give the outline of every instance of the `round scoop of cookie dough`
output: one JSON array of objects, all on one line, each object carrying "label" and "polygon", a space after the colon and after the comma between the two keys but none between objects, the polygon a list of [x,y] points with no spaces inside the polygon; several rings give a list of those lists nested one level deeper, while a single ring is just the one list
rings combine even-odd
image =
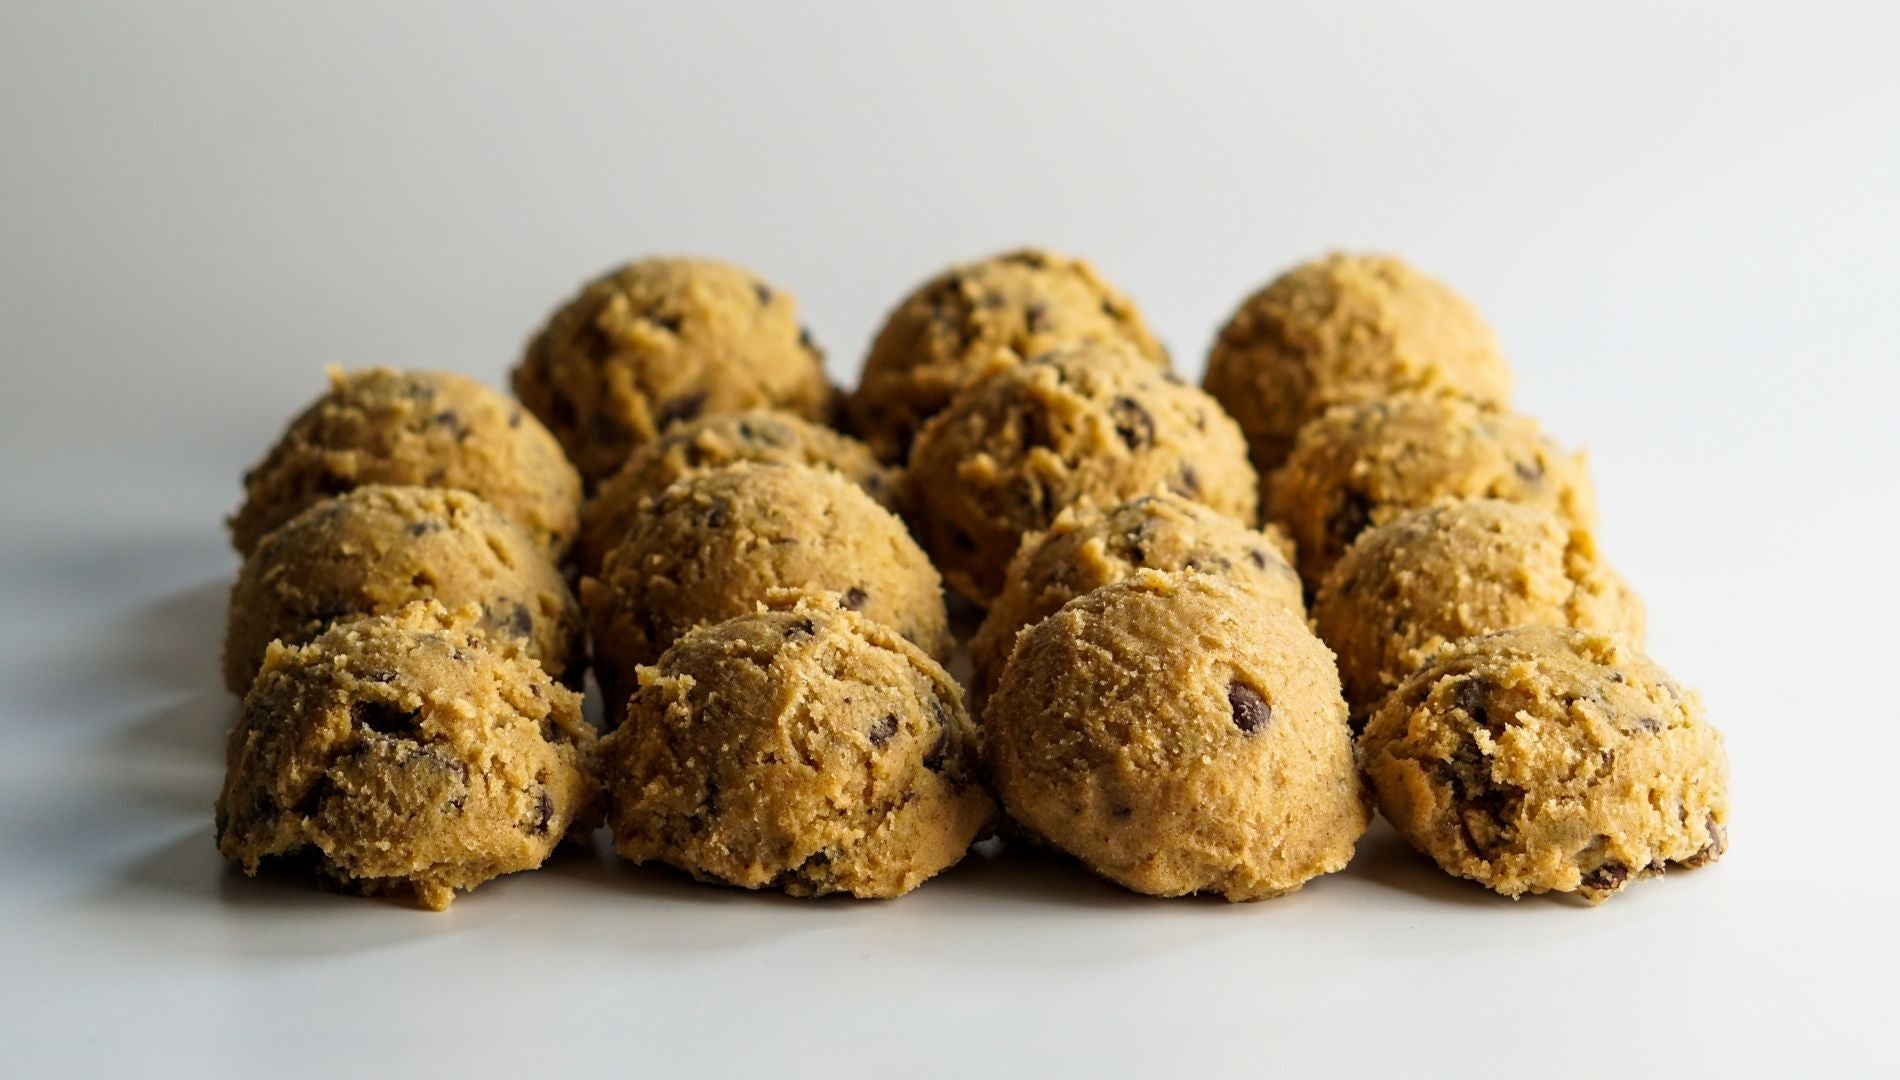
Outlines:
[{"label": "round scoop of cookie dough", "polygon": [[592,729],[582,720],[580,696],[556,684],[525,654],[485,637],[473,607],[454,613],[430,601],[389,614],[338,624],[304,646],[271,645],[227,745],[227,773],[216,811],[220,852],[254,875],[264,860],[281,857],[311,861],[322,878],[360,892],[408,894],[434,910],[492,877],[538,866],[570,831],[581,837],[600,820]]},{"label": "round scoop of cookie dough", "polygon": [[1603,561],[1591,532],[1539,509],[1489,499],[1419,509],[1365,532],[1331,570],[1319,592],[1313,611],[1316,631],[1335,652],[1355,728],[1361,726],[1386,695],[1449,642],[1516,627],[1546,625],[1621,633],[1640,647],[1644,628],[1643,605],[1621,577]]},{"label": "round scoop of cookie dough", "polygon": [[1113,505],[1144,494],[1170,490],[1250,525],[1257,520],[1257,482],[1238,428],[1205,393],[1179,382],[1124,346],[1101,344],[1054,352],[998,373],[960,396],[927,424],[914,447],[907,478],[925,544],[950,583],[977,604],[987,606],[1002,587],[1005,571],[1025,535],[1049,528],[1060,511],[1073,504]]},{"label": "round scoop of cookie dough", "polygon": [[231,592],[223,661],[226,686],[240,696],[249,688],[273,639],[291,645],[306,643],[338,620],[393,612],[416,600],[435,599],[452,609],[474,603],[481,613],[481,628],[491,636],[512,639],[556,679],[578,683],[584,658],[584,630],[579,608],[561,573],[518,527],[478,497],[461,491],[371,485],[313,505],[264,538],[246,561]]},{"label": "round scoop of cookie dough", "polygon": [[1364,529],[1390,521],[1406,511],[1448,500],[1493,498],[1547,509],[1571,525],[1588,526],[1595,517],[1593,490],[1582,457],[1564,453],[1529,418],[1452,399],[1412,395],[1335,408],[1302,429],[1293,452],[1269,485],[1268,517],[1287,526],[1297,544],[1300,568],[1310,588],[1317,589],[1326,573]]},{"label": "round scoop of cookie dough", "polygon": [[1027,538],[1011,563],[1003,587],[970,644],[973,698],[979,710],[995,688],[1020,631],[1054,613],[1071,599],[1123,579],[1142,568],[1164,571],[1194,570],[1227,578],[1304,618],[1305,612],[1301,583],[1290,562],[1291,544],[1277,528],[1259,532],[1193,501],[1171,494],[1157,493],[1104,510],[1065,510],[1046,533]]},{"label": "round scoop of cookie dough", "polygon": [[1359,738],[1360,759],[1383,813],[1407,841],[1453,875],[1472,879],[1506,896],[1571,891],[1598,903],[1638,876],[1661,873],[1668,864],[1692,866],[1718,859],[1726,847],[1728,769],[1721,734],[1704,720],[1701,703],[1625,640],[1615,636],[1567,628],[1527,627],[1466,640],[1406,680],[1377,711]]},{"label": "round scoop of cookie dough", "polygon": [[653,440],[671,423],[705,415],[774,406],[817,421],[829,418],[836,397],[822,369],[822,354],[798,320],[794,297],[739,267],[702,259],[648,258],[632,262],[594,281],[555,313],[530,343],[512,378],[516,394],[552,430],[591,487],[611,475],[635,448]]},{"label": "round scoop of cookie dough", "polygon": [[888,508],[900,511],[899,474],[879,463],[861,442],[780,410],[751,410],[710,416],[673,425],[663,436],[636,451],[583,508],[581,536],[577,545],[577,561],[586,573],[596,573],[609,551],[632,530],[646,502],[682,476],[745,461],[793,464],[834,470]]},{"label": "round scoop of cookie dough", "polygon": [[1347,864],[1370,816],[1353,759],[1345,707],[1329,653],[1296,614],[1228,581],[1205,574],[1144,571],[1075,599],[1023,634],[984,715],[984,730],[994,785],[1010,816],[1031,833],[1076,856],[1097,873],[1136,891],[1167,896],[1209,891],[1237,901],[1280,896]]},{"label": "round scoop of cookie dough", "polygon": [[978,783],[975,735],[956,686],[938,664],[887,627],[840,608],[834,599],[806,598],[790,609],[759,611],[686,633],[651,667],[641,669],[626,723],[603,741],[603,769],[610,795],[610,820],[618,852],[636,862],[661,861],[706,880],[804,895],[844,892],[862,898],[899,896],[957,862],[993,818],[993,803]]},{"label": "round scoop of cookie dough", "polygon": [[1390,257],[1335,254],[1295,267],[1244,301],[1220,332],[1208,360],[1204,385],[1240,424],[1250,443],[1256,468],[1265,476],[1281,464],[1301,427],[1332,405],[1370,400],[1405,391],[1449,395],[1500,405],[1508,400],[1512,377],[1492,334],[1469,304],[1441,283]]},{"label": "round scoop of cookie dough", "polygon": [[653,663],[676,638],[690,628],[749,613],[776,589],[810,590],[837,594],[838,602],[890,627],[940,659],[951,647],[940,576],[899,519],[839,474],[794,465],[746,462],[684,477],[666,489],[607,558],[599,576],[582,580],[580,597],[589,617],[595,659],[610,718],[620,719],[638,666]]},{"label": "round scoop of cookie dough", "polygon": [[510,398],[471,379],[450,373],[401,371],[380,367],[348,373],[330,369],[330,390],[296,418],[269,453],[245,475],[246,501],[229,523],[235,548],[247,556],[267,534],[314,502],[369,484],[408,485],[465,490],[480,496],[516,523],[555,560],[564,555],[578,528],[580,480],[547,430]]},{"label": "round scoop of cookie dough", "polygon": [[919,429],[961,390],[994,372],[1055,349],[1093,342],[1119,343],[1161,369],[1168,366],[1167,354],[1150,332],[1135,306],[1085,262],[1036,249],[1025,249],[950,268],[917,288],[891,312],[874,342],[849,409],[856,429],[882,460],[902,463]]}]

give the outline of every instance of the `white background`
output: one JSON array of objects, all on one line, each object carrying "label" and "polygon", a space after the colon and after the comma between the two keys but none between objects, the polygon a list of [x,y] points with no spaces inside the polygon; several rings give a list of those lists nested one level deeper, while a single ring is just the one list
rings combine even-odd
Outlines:
[{"label": "white background", "polygon": [[[955,4],[337,5],[0,3],[0,537],[0,1040],[10,1074],[336,1075],[354,1069],[540,1076],[570,1063],[644,1075],[1271,1074],[1401,1069],[1426,1073],[1875,1072],[1895,1067],[1892,886],[1894,507],[1900,318],[1900,8],[1871,4],[1313,5]],[[215,673],[238,477],[335,362],[454,367],[498,382],[538,320],[584,278],[639,252],[706,252],[751,265],[798,295],[839,379],[848,382],[884,309],[938,265],[1031,241],[1086,255],[1139,300],[1190,375],[1234,301],[1286,265],[1334,246],[1396,250],[1476,300],[1516,362],[1520,405],[1593,456],[1607,551],[1649,600],[1653,655],[1704,695],[1734,762],[1733,849],[1719,866],[1640,884],[1597,910],[1541,898],[1512,903],[1445,877],[1378,828],[1349,871],[1264,905],[1147,900],[1022,855],[975,860],[895,903],[803,902],[706,888],[583,854],[483,888],[442,916],[227,873],[209,838],[222,734],[235,712]]]}]

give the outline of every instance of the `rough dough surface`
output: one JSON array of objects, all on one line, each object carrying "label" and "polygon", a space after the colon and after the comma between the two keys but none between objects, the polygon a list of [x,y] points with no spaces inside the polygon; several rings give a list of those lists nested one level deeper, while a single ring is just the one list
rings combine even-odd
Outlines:
[{"label": "rough dough surface", "polygon": [[1345,867],[1369,821],[1369,809],[1353,759],[1345,707],[1329,653],[1299,617],[1223,579],[1195,572],[1167,574],[1146,570],[1072,601],[1024,634],[985,713],[984,728],[995,786],[1009,814],[1032,834],[1077,857],[1097,873],[1137,891],[1163,896],[1211,891],[1232,900],[1262,899],[1296,890],[1311,878]]},{"label": "rough dough surface", "polygon": [[1409,510],[1446,500],[1492,498],[1546,508],[1573,525],[1590,526],[1595,516],[1593,492],[1583,459],[1563,452],[1527,417],[1446,398],[1404,396],[1332,409],[1302,430],[1292,454],[1269,485],[1268,517],[1287,526],[1297,543],[1301,571],[1311,589],[1317,589],[1330,567],[1365,528],[1384,523]]},{"label": "rough dough surface", "polygon": [[580,597],[589,617],[596,663],[610,718],[621,718],[639,665],[652,664],[682,632],[751,612],[776,589],[803,589],[837,594],[839,602],[895,629],[935,657],[947,657],[951,644],[940,576],[897,518],[836,473],[783,464],[741,463],[682,478],[664,491],[623,542],[609,554],[598,578],[583,579]]},{"label": "rough dough surface", "polygon": [[519,398],[553,431],[591,487],[612,474],[635,448],[653,440],[673,421],[764,406],[777,407],[814,420],[829,419],[835,395],[822,369],[822,354],[797,319],[795,298],[743,269],[705,259],[651,258],[632,262],[592,282],[554,315],[529,345],[512,381]]},{"label": "rough dough surface", "polygon": [[835,599],[806,598],[790,609],[761,611],[688,632],[652,667],[642,669],[627,723],[603,740],[603,768],[611,798],[610,821],[618,851],[635,862],[662,861],[706,880],[804,895],[844,892],[860,898],[896,897],[957,862],[992,821],[994,804],[978,783],[975,734],[957,688],[940,666],[888,628],[837,606]]},{"label": "rough dough surface", "polygon": [[953,587],[985,607],[1002,587],[1005,571],[1025,535],[1048,529],[1063,509],[1074,504],[1111,506],[1143,494],[1172,490],[1251,526],[1258,519],[1257,484],[1240,431],[1212,399],[1121,346],[1093,345],[1052,353],[1000,372],[956,399],[926,425],[914,448],[907,477],[926,546]]},{"label": "rough dough surface", "polygon": [[1296,267],[1244,301],[1221,331],[1209,357],[1204,384],[1246,431],[1259,473],[1266,476],[1284,460],[1300,427],[1332,405],[1370,400],[1402,392],[1445,394],[1501,405],[1508,399],[1512,379],[1492,334],[1469,304],[1444,285],[1391,257],[1335,254]]},{"label": "rough dough surface", "polygon": [[1600,555],[1592,534],[1543,510],[1494,500],[1476,500],[1419,509],[1364,533],[1333,568],[1319,592],[1313,611],[1316,631],[1335,652],[1354,724],[1357,728],[1396,686],[1449,642],[1523,626],[1558,626],[1621,633],[1640,648],[1645,628],[1641,601]]},{"label": "rough dough surface", "polygon": [[1546,892],[1576,892],[1595,904],[1641,875],[1660,874],[1669,863],[1693,866],[1718,859],[1726,847],[1728,769],[1721,734],[1704,720],[1700,702],[1627,642],[1612,636],[1572,629],[1531,627],[1470,639],[1409,678],[1379,710],[1360,737],[1358,751],[1383,813],[1409,842],[1453,875],[1469,878],[1507,896]]},{"label": "rough dough surface", "polygon": [[316,501],[369,484],[408,485],[465,490],[477,494],[518,524],[556,560],[565,553],[577,529],[581,482],[551,434],[510,398],[471,379],[456,374],[372,368],[349,373],[331,369],[329,391],[298,416],[265,458],[245,474],[246,501],[230,522],[234,547],[247,556],[267,533]]},{"label": "rough dough surface", "polygon": [[656,497],[679,477],[743,461],[795,464],[835,470],[888,508],[901,512],[899,474],[879,463],[862,443],[815,423],[778,410],[750,410],[744,412],[709,416],[676,424],[660,438],[640,448],[601,487],[583,511],[577,561],[586,573],[596,573],[609,550],[630,532],[645,500]]},{"label": "rough dough surface", "polygon": [[475,610],[452,613],[434,603],[418,603],[401,612],[340,624],[303,646],[272,645],[228,743],[226,780],[218,802],[216,830],[220,852],[254,875],[263,860],[280,857],[309,861],[322,877],[359,892],[407,894],[440,911],[455,895],[496,876],[539,866],[566,834],[582,836],[600,821],[592,729],[582,720],[580,696],[555,684],[534,661],[479,634]]},{"label": "rough dough surface", "polygon": [[1055,349],[1095,342],[1121,343],[1160,368],[1168,367],[1167,354],[1150,332],[1134,305],[1085,262],[1034,249],[1024,249],[949,269],[921,285],[888,316],[866,360],[860,386],[850,403],[854,426],[882,460],[901,463],[921,426],[963,389],[987,375]]},{"label": "rough dough surface", "polygon": [[476,496],[453,490],[371,485],[313,505],[265,538],[246,561],[231,594],[223,663],[227,688],[241,696],[251,685],[271,641],[304,644],[336,622],[362,616],[389,614],[417,600],[436,599],[451,609],[477,604],[484,633],[513,641],[555,678],[578,684],[586,649],[580,610],[561,573],[518,527]]},{"label": "rough dough surface", "polygon": [[1027,538],[1009,567],[1004,586],[970,644],[973,699],[978,710],[994,690],[1020,630],[1051,615],[1073,598],[1124,579],[1143,567],[1161,571],[1196,570],[1226,578],[1304,618],[1305,612],[1301,583],[1290,561],[1292,545],[1276,527],[1260,532],[1178,495],[1157,493],[1104,510],[1065,510],[1046,533]]}]

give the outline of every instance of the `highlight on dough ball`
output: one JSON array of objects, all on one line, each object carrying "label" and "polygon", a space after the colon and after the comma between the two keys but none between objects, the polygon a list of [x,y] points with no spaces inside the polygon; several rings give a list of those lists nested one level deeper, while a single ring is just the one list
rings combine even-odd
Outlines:
[{"label": "highlight on dough ball", "polygon": [[995,688],[1020,631],[1054,613],[1071,599],[1125,578],[1142,568],[1164,571],[1190,570],[1221,576],[1305,618],[1302,584],[1290,561],[1293,545],[1276,526],[1260,531],[1181,496],[1163,493],[1143,496],[1107,509],[1072,507],[1063,511],[1049,530],[1026,538],[1009,566],[1003,587],[970,643],[973,701],[979,710]]},{"label": "highlight on dough ball", "polygon": [[1704,719],[1701,703],[1623,638],[1591,631],[1550,627],[1527,627],[1465,640],[1407,679],[1376,713],[1358,740],[1360,759],[1384,815],[1407,841],[1447,871],[1513,898],[1529,893],[1575,893],[1594,904],[1639,878],[1660,875],[1670,866],[1693,867],[1717,860],[1727,848],[1728,766],[1721,734]]},{"label": "highlight on dough ball", "polygon": [[635,863],[658,860],[703,880],[806,896],[839,892],[862,898],[898,896],[957,862],[990,825],[995,805],[979,783],[976,738],[957,686],[937,663],[888,627],[840,607],[836,597],[805,597],[790,606],[755,612],[686,632],[640,679],[626,723],[603,740],[602,755],[616,849]]},{"label": "highlight on dough ball", "polygon": [[555,313],[530,342],[512,377],[515,394],[550,427],[591,488],[612,474],[634,449],[657,438],[669,424],[699,416],[763,407],[779,408],[813,420],[829,420],[836,396],[823,371],[821,351],[798,320],[794,296],[742,268],[706,259],[647,258],[631,262],[593,281]]},{"label": "highlight on dough ball", "polygon": [[1129,889],[1166,897],[1206,891],[1237,901],[1279,896],[1346,865],[1369,822],[1369,807],[1354,763],[1345,706],[1329,653],[1296,614],[1224,579],[1203,573],[1142,571],[1079,597],[1023,634],[985,711],[983,726],[993,781],[1006,810],[1024,829]]},{"label": "highlight on dough ball", "polygon": [[215,811],[219,850],[253,876],[267,860],[309,861],[324,880],[355,892],[412,896],[425,907],[443,910],[455,896],[496,876],[539,866],[565,836],[583,837],[600,821],[592,728],[582,719],[579,695],[558,685],[529,657],[482,634],[478,609],[451,612],[435,602],[420,602],[395,613],[338,624],[303,646],[272,644],[228,742],[226,780]]},{"label": "highlight on dough ball", "polygon": [[1358,535],[1405,512],[1445,500],[1495,498],[1550,510],[1569,524],[1587,528],[1595,519],[1594,495],[1582,456],[1565,453],[1528,417],[1451,398],[1407,395],[1336,407],[1303,428],[1290,456],[1269,482],[1268,517],[1287,526],[1297,545],[1301,572],[1313,590]]},{"label": "highlight on dough ball", "polygon": [[999,372],[963,393],[926,425],[913,450],[907,474],[921,536],[948,582],[977,605],[988,606],[1002,586],[1005,571],[1025,535],[1049,528],[1063,508],[1079,503],[1112,505],[1143,494],[1169,490],[1250,525],[1258,521],[1257,484],[1239,429],[1213,400],[1124,346],[1099,343],[1059,350]]},{"label": "highlight on dough ball", "polygon": [[1031,247],[952,267],[920,285],[889,314],[865,362],[859,387],[848,403],[853,427],[883,461],[903,463],[917,432],[959,392],[991,373],[1055,349],[1097,342],[1119,343],[1163,370],[1169,365],[1168,355],[1149,330],[1134,304],[1086,262]]},{"label": "highlight on dough ball", "polygon": [[1618,633],[1640,648],[1645,628],[1641,600],[1603,559],[1589,530],[1535,507],[1483,499],[1418,509],[1363,533],[1326,577],[1313,609],[1315,629],[1336,655],[1354,725],[1358,727],[1398,684],[1453,641],[1523,626],[1545,625]]},{"label": "highlight on dough ball", "polygon": [[1335,254],[1296,266],[1245,300],[1221,329],[1207,363],[1204,385],[1239,423],[1249,440],[1256,469],[1265,476],[1281,465],[1300,427],[1332,405],[1370,400],[1402,392],[1445,394],[1500,406],[1508,400],[1512,377],[1490,330],[1464,298],[1392,256]]},{"label": "highlight on dough ball", "polygon": [[329,390],[299,414],[265,457],[245,474],[246,501],[229,522],[234,548],[247,556],[267,534],[314,502],[369,484],[408,485],[465,490],[478,495],[522,527],[553,559],[563,556],[577,531],[581,482],[552,435],[512,399],[472,379],[445,372],[400,371],[382,366],[349,372],[332,367],[328,372]]},{"label": "highlight on dough ball", "polygon": [[589,618],[596,668],[611,720],[618,721],[634,688],[636,668],[653,662],[684,631],[748,613],[779,589],[834,593],[841,604],[888,625],[936,658],[947,657],[951,644],[940,576],[898,518],[835,472],[769,462],[742,462],[680,478],[660,495],[606,559],[599,576],[582,579],[580,596]]},{"label": "highlight on dough ball", "polygon": [[783,411],[762,409],[707,416],[673,425],[663,436],[635,451],[584,507],[575,560],[585,573],[597,573],[608,552],[631,531],[645,504],[682,476],[744,461],[803,465],[834,470],[887,508],[902,513],[900,474],[881,464],[860,441]]},{"label": "highlight on dough ball", "polygon": [[369,485],[313,505],[265,537],[245,563],[231,592],[223,662],[226,687],[241,696],[250,686],[272,640],[293,646],[309,641],[336,622],[368,615],[390,614],[415,601],[434,599],[453,609],[475,604],[481,633],[516,643],[555,679],[578,685],[586,648],[580,609],[561,572],[514,523],[471,493],[439,489]]}]

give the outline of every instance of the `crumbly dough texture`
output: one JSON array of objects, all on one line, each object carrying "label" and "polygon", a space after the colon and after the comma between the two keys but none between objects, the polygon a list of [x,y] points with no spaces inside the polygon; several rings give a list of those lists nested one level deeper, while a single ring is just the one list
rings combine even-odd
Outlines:
[{"label": "crumbly dough texture", "polygon": [[347,373],[332,367],[329,390],[295,419],[265,458],[245,474],[246,501],[229,522],[234,547],[247,556],[269,532],[315,502],[368,484],[407,485],[465,490],[480,496],[515,522],[553,558],[563,557],[577,530],[581,482],[551,434],[512,399],[470,378],[443,372],[410,372],[378,367]]},{"label": "crumbly dough texture", "polygon": [[1053,350],[1097,341],[1122,344],[1164,370],[1169,359],[1133,304],[1085,262],[1037,249],[1024,249],[948,269],[915,289],[887,318],[867,358],[858,390],[850,401],[853,425],[882,460],[902,463],[917,432],[960,391],[992,373]]},{"label": "crumbly dough texture", "polygon": [[900,520],[838,474],[794,465],[746,462],[684,477],[666,489],[607,558],[599,577],[582,579],[580,596],[589,618],[596,664],[610,719],[618,720],[635,685],[635,668],[653,663],[678,636],[693,627],[747,614],[776,589],[803,589],[837,594],[838,602],[886,624],[939,659],[952,648],[940,576]]},{"label": "crumbly dough texture", "polygon": [[1369,807],[1354,765],[1345,708],[1329,653],[1298,616],[1228,581],[1203,573],[1143,571],[1087,594],[1025,632],[984,715],[984,730],[995,787],[1010,816],[1033,835],[1074,855],[1096,872],[1139,892],[1168,896],[1208,891],[1236,901],[1260,899],[1295,891],[1311,878],[1345,867],[1369,821]]},{"label": "crumbly dough texture", "polygon": [[1591,631],[1531,626],[1470,639],[1406,680],[1374,716],[1359,740],[1360,758],[1383,813],[1409,842],[1451,874],[1469,878],[1507,896],[1547,892],[1577,893],[1596,904],[1641,876],[1659,874],[1670,864],[1693,866],[1716,860],[1727,848],[1728,770],[1721,734],[1704,720],[1701,703],[1625,640]]},{"label": "crumbly dough texture", "polygon": [[1257,531],[1182,496],[1165,493],[1143,496],[1108,509],[1065,510],[1047,532],[1027,538],[1008,568],[1005,584],[970,643],[973,700],[979,709],[995,688],[1019,632],[1054,613],[1071,599],[1126,578],[1142,567],[1161,571],[1194,570],[1224,577],[1305,618],[1301,581],[1291,564],[1292,544],[1278,528]]},{"label": "crumbly dough texture", "polygon": [[789,609],[763,610],[692,631],[680,638],[655,666],[641,669],[628,721],[601,745],[616,848],[634,862],[660,861],[704,880],[805,895],[841,892],[862,898],[899,896],[957,862],[991,822],[995,805],[978,782],[978,746],[958,688],[938,664],[886,627],[838,606],[834,598],[805,598]]},{"label": "crumbly dough texture", "polygon": [[830,419],[835,393],[824,375],[821,352],[798,320],[794,296],[739,267],[702,259],[650,258],[634,261],[592,282],[556,313],[530,343],[512,378],[516,394],[553,431],[591,487],[610,476],[634,449],[657,438],[669,424],[703,415],[774,406],[814,420]]},{"label": "crumbly dough texture", "polygon": [[564,836],[583,837],[600,821],[592,729],[582,720],[580,696],[559,686],[526,655],[482,635],[475,608],[453,613],[433,602],[414,604],[400,612],[339,624],[304,646],[272,645],[228,743],[226,780],[217,805],[217,838],[221,853],[255,875],[264,859],[308,861],[323,878],[354,891],[408,895],[437,911],[491,877],[539,866]]},{"label": "crumbly dough texture", "polygon": [[415,601],[435,598],[451,609],[476,604],[484,633],[513,641],[555,678],[577,686],[583,671],[585,644],[581,612],[562,575],[523,531],[478,497],[461,491],[371,485],[313,505],[265,538],[246,561],[231,592],[223,661],[226,686],[240,696],[249,688],[273,639],[291,646],[307,642],[339,620],[394,612]]},{"label": "crumbly dough texture", "polygon": [[1144,494],[1171,490],[1251,526],[1258,519],[1257,482],[1238,428],[1205,393],[1182,383],[1123,346],[1097,344],[1052,353],[1000,372],[959,397],[927,424],[915,445],[907,476],[925,544],[952,587],[986,607],[1003,585],[1005,571],[1025,535],[1048,529],[1062,509],[1075,504],[1110,506]]},{"label": "crumbly dough texture", "polygon": [[1268,517],[1285,524],[1297,544],[1301,571],[1311,589],[1317,589],[1330,568],[1364,529],[1388,522],[1404,512],[1446,500],[1493,498],[1549,509],[1574,526],[1589,526],[1595,518],[1594,496],[1583,458],[1560,450],[1530,418],[1453,399],[1409,395],[1335,408],[1303,429],[1291,455],[1269,484]]},{"label": "crumbly dough texture", "polygon": [[581,536],[576,548],[577,562],[586,573],[596,573],[608,552],[631,531],[645,501],[654,498],[679,477],[743,461],[794,464],[835,470],[887,508],[902,513],[900,474],[880,464],[863,443],[784,411],[764,409],[709,416],[676,424],[660,438],[640,448],[599,489],[583,510]]},{"label": "crumbly dough texture", "polygon": [[1591,532],[1541,509],[1493,500],[1476,500],[1415,510],[1362,534],[1326,578],[1313,609],[1315,628],[1338,657],[1343,686],[1357,728],[1396,686],[1452,641],[1517,627],[1546,625],[1620,633],[1640,648],[1645,623],[1642,602],[1601,556]]},{"label": "crumbly dough texture", "polygon": [[1300,427],[1332,405],[1370,400],[1402,392],[1444,394],[1500,405],[1508,400],[1512,377],[1490,330],[1467,302],[1441,283],[1390,257],[1335,254],[1297,266],[1245,300],[1220,332],[1208,360],[1204,384],[1246,431],[1259,473],[1267,476],[1286,456]]}]

